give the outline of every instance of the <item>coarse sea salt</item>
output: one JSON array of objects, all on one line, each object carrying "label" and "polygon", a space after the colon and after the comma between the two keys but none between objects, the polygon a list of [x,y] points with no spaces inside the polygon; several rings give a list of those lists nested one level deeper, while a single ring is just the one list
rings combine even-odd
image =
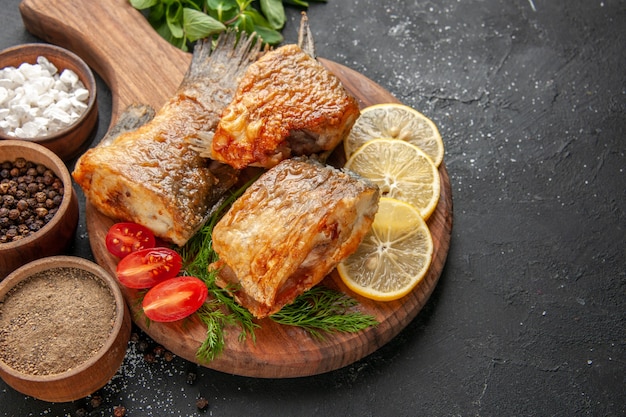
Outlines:
[{"label": "coarse sea salt", "polygon": [[50,135],[76,122],[88,107],[89,92],[74,71],[65,69],[59,73],[55,65],[43,56],[38,56],[36,64],[23,63],[16,68],[11,66],[0,69],[0,131],[9,137],[22,138],[32,138]]}]

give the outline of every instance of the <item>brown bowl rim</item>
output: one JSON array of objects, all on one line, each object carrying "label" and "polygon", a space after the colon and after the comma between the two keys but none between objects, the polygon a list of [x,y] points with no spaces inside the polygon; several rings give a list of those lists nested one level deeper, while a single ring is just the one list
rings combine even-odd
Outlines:
[{"label": "brown bowl rim", "polygon": [[[6,249],[16,249],[34,242],[59,224],[72,203],[73,192],[73,185],[72,178],[67,167],[58,155],[44,146],[36,143],[16,139],[18,140],[0,140],[0,149],[11,146],[28,148],[42,154],[51,160],[53,166],[47,166],[47,168],[52,169],[62,180],[64,187],[63,199],[58,210],[49,222],[44,225],[40,230],[28,236],[17,241],[12,242],[0,243],[0,254]],[[4,156],[0,158],[0,164],[6,160]]]},{"label": "brown bowl rim", "polygon": [[98,352],[79,365],[67,371],[49,375],[34,375],[21,372],[7,365],[4,361],[0,360],[0,369],[5,373],[16,376],[25,381],[38,382],[47,382],[61,380],[75,376],[94,366],[111,348],[115,342],[124,324],[124,317],[126,313],[125,301],[116,280],[102,267],[96,263],[81,257],[65,255],[58,255],[43,258],[30,262],[20,267],[7,276],[0,284],[0,300],[4,297],[14,286],[36,273],[55,267],[71,267],[81,269],[91,273],[106,284],[109,288],[114,298],[116,305],[116,316],[114,326],[105,342]]},{"label": "brown bowl rim", "polygon": [[[97,89],[95,77],[91,69],[84,60],[72,51],[56,45],[44,43],[27,43],[8,47],[0,52],[0,60],[4,57],[12,55],[21,52],[41,51],[41,53],[37,53],[35,57],[40,56],[44,56],[58,68],[59,72],[66,68],[59,67],[55,62],[54,57],[48,55],[66,55],[70,60],[74,61],[84,74],[85,78],[83,80],[80,73],[77,74],[85,86],[89,91],[89,98],[86,109],[77,120],[73,123],[54,133],[42,136],[31,138],[20,138],[9,136],[0,131],[0,139],[5,140],[17,140],[40,144],[44,144],[61,138],[79,127],[84,120],[88,118],[96,105],[96,101]],[[0,62],[0,68],[6,68],[1,64]],[[35,62],[23,61],[31,63]]]}]

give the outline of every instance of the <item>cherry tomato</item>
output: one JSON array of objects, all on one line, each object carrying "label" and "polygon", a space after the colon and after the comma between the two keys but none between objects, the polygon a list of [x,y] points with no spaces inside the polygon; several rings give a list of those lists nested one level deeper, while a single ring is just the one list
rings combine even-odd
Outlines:
[{"label": "cherry tomato", "polygon": [[131,253],[143,249],[155,247],[155,237],[152,231],[146,227],[140,224],[123,222],[114,224],[109,230],[105,238],[106,246],[109,252],[115,256],[122,258]]},{"label": "cherry tomato", "polygon": [[190,315],[200,308],[206,299],[208,294],[208,290],[204,282],[196,277],[185,276],[168,279],[158,284],[149,290],[146,294],[143,300],[142,305],[144,312],[149,319],[160,322],[170,322],[182,319]]},{"label": "cherry tomato", "polygon": [[133,252],[120,260],[117,266],[117,276],[120,282],[127,287],[131,288],[140,289],[149,288],[165,280],[176,276],[179,272],[182,266],[182,257],[175,251],[168,248],[158,247],[160,248],[149,248]]}]

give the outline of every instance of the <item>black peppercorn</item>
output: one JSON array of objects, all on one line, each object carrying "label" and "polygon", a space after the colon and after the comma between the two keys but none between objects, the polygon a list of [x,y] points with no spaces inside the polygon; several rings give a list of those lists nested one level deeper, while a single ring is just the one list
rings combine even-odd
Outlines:
[{"label": "black peppercorn", "polygon": [[24,211],[28,209],[29,207],[27,201],[23,199],[20,199],[17,203],[16,208],[20,211]]},{"label": "black peppercorn", "polygon": [[197,377],[197,375],[195,372],[191,371],[190,371],[187,373],[186,382],[188,385],[194,385],[196,381]]},{"label": "black peppercorn", "polygon": [[87,410],[84,408],[78,408],[75,413],[75,417],[86,417],[88,414]]},{"label": "black peppercorn", "polygon": [[3,196],[3,206],[8,208],[12,208],[15,202],[15,200],[14,196],[10,194],[7,194]]},{"label": "black peppercorn", "polygon": [[17,157],[13,165],[17,168],[20,169],[26,166],[27,164],[27,163],[26,159],[22,157]]},{"label": "black peppercorn", "polygon": [[114,417],[125,417],[126,415],[126,410],[124,406],[119,405],[114,408]]},{"label": "black peppercorn", "polygon": [[0,165],[0,243],[15,241],[37,231],[50,221],[62,203],[64,188],[61,179],[56,176],[54,172],[43,165],[34,163],[18,157],[15,161],[3,161]]},{"label": "black peppercorn", "polygon": [[96,409],[102,405],[102,397],[98,395],[94,395],[90,400],[90,404],[93,409]]},{"label": "black peppercorn", "polygon": [[35,209],[35,214],[36,212],[37,217],[41,218],[45,218],[48,213],[48,209],[47,209],[43,207],[39,207]]},{"label": "black peppercorn", "polygon": [[205,411],[208,409],[209,403],[207,399],[203,397],[199,397],[196,402],[196,406],[199,411]]},{"label": "black peppercorn", "polygon": [[10,209],[8,217],[9,219],[14,221],[19,219],[20,215],[20,211],[17,209]]},{"label": "black peppercorn", "polygon": [[148,350],[149,346],[148,342],[144,340],[140,340],[137,346],[137,350],[142,353],[146,352]]}]

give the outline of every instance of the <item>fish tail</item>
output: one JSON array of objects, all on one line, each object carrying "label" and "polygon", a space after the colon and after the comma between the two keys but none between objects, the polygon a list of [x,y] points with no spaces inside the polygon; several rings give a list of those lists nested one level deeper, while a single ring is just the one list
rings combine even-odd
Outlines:
[{"label": "fish tail", "polygon": [[198,131],[195,135],[185,139],[189,145],[203,157],[210,157],[213,134],[222,112],[231,101],[233,97],[241,79],[249,66],[269,50],[269,46],[264,46],[260,38],[254,33],[250,35],[234,30],[227,30],[219,35],[217,39],[207,38],[198,41],[195,45],[192,60],[185,76],[178,90],[179,95],[187,97],[201,104],[205,111],[204,118],[210,121],[206,130]]},{"label": "fish tail", "polygon": [[197,41],[194,47],[192,60],[181,85],[182,88],[198,81],[217,81],[223,83],[228,83],[231,88],[235,88],[240,78],[251,63],[255,61],[266,51],[263,47],[262,43],[256,34],[247,35],[234,30],[227,30],[219,35],[215,41],[211,38],[205,38]]}]

